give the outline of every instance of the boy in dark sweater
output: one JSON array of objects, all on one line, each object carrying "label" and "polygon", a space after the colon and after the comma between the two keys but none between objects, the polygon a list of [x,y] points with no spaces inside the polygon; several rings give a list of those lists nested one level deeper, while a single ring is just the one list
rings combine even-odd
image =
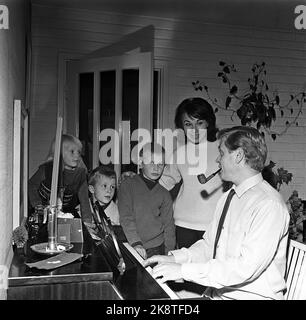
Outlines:
[{"label": "boy in dark sweater", "polygon": [[118,205],[121,224],[128,241],[135,250],[145,259],[153,255],[160,254],[166,254],[171,250],[175,248],[175,230],[173,218],[173,203],[169,192],[157,182],[162,174],[164,168],[165,156],[164,149],[159,145],[155,144],[147,144],[140,150],[139,155],[141,173],[125,180],[121,184],[118,193]]}]

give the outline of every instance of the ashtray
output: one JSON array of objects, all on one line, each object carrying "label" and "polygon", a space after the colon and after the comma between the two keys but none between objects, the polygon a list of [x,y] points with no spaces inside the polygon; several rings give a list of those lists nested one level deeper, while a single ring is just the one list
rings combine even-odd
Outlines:
[{"label": "ashtray", "polygon": [[68,251],[72,249],[73,248],[73,244],[63,243],[57,243],[56,248],[56,250],[50,250],[48,247],[48,242],[43,243],[35,244],[30,247],[34,252],[45,255],[54,255]]}]

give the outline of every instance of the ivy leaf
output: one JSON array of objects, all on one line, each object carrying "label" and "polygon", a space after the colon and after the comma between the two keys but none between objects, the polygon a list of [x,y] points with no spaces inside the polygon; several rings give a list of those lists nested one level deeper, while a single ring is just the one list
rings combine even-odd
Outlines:
[{"label": "ivy leaf", "polygon": [[220,77],[224,76],[223,75],[223,72],[219,72],[217,76]]},{"label": "ivy leaf", "polygon": [[257,127],[257,130],[260,130],[261,124],[258,120],[256,127]]},{"label": "ivy leaf", "polygon": [[272,120],[274,120],[275,122],[276,118],[276,113],[274,108],[273,107],[269,107],[269,113],[271,116]]},{"label": "ivy leaf", "polygon": [[222,83],[227,83],[227,81],[226,77],[223,77],[222,81],[224,82]]},{"label": "ivy leaf", "polygon": [[228,74],[230,73],[229,67],[227,66],[226,65],[223,69],[224,72]]},{"label": "ivy leaf", "polygon": [[203,87],[201,86],[199,86],[199,90],[202,91],[203,89]]},{"label": "ivy leaf", "polygon": [[275,97],[275,101],[278,106],[280,102],[280,99],[278,95]]},{"label": "ivy leaf", "polygon": [[241,121],[241,125],[244,126],[248,123],[247,122],[246,118],[242,118]]},{"label": "ivy leaf", "polygon": [[275,141],[276,139],[276,134],[271,134],[272,139]]},{"label": "ivy leaf", "polygon": [[237,93],[238,89],[236,85],[234,85],[230,90],[230,94],[235,95]]},{"label": "ivy leaf", "polygon": [[282,181],[287,184],[292,180],[292,174],[288,172],[288,171],[283,168],[278,168],[277,171],[280,181]]},{"label": "ivy leaf", "polygon": [[274,166],[275,168],[276,163],[270,160],[270,161],[269,165],[266,166],[272,169]]},{"label": "ivy leaf", "polygon": [[226,101],[225,106],[227,110],[230,105],[231,101],[232,100],[230,96],[229,95],[226,99]]}]

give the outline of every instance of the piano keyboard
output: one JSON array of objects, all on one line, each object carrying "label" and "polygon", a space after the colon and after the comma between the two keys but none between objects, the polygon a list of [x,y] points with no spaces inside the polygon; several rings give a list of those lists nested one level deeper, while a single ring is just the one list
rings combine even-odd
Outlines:
[{"label": "piano keyboard", "polygon": [[[169,296],[172,300],[182,299],[174,292],[174,291],[170,289],[168,285],[164,283],[162,283],[160,279],[155,279],[155,280],[160,286]],[[135,249],[131,247],[127,242],[123,243],[123,244],[126,248],[142,266],[143,264],[144,259],[139,255]],[[144,269],[151,275],[152,273],[152,268],[149,266]]]}]

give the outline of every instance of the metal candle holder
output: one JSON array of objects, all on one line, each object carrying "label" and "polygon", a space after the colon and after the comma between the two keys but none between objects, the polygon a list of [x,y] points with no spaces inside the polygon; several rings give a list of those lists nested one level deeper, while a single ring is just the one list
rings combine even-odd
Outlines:
[{"label": "metal candle holder", "polygon": [[54,207],[50,207],[48,211],[48,250],[53,251],[57,251],[57,206],[52,206]]},{"label": "metal candle holder", "polygon": [[71,244],[67,244],[63,243],[59,244],[57,241],[57,222],[58,200],[58,179],[60,168],[61,139],[62,131],[62,126],[63,118],[59,116],[57,122],[56,136],[54,150],[53,164],[52,177],[51,190],[50,201],[50,205],[48,209],[48,243],[41,243],[30,247],[36,252],[44,254],[56,254],[65,251],[69,250],[74,246]]}]

